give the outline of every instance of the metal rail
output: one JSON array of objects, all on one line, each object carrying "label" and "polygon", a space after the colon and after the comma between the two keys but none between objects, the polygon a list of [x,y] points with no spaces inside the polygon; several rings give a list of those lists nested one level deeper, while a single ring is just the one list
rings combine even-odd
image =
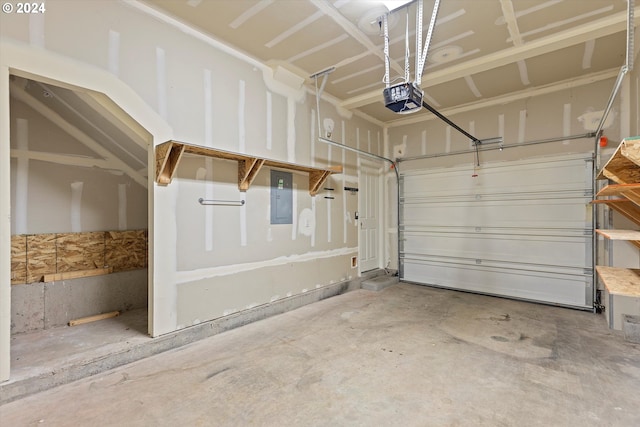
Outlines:
[{"label": "metal rail", "polygon": [[[508,148],[514,148],[532,145],[578,139],[591,138],[597,135],[593,132],[584,134],[551,138],[536,140],[513,144],[502,144],[496,147],[495,146],[491,147],[484,146],[480,143],[479,151],[485,151],[500,150]],[[468,150],[462,150],[445,153],[437,153],[418,156],[406,157],[397,159],[397,162],[401,162],[424,159],[430,158],[443,157],[454,155],[461,155],[463,154],[476,153],[476,148]]]}]

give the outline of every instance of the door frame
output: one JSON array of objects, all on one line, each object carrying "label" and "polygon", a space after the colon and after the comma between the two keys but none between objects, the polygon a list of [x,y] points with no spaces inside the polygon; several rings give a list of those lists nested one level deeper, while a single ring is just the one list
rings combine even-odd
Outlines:
[{"label": "door frame", "polygon": [[172,130],[165,121],[128,86],[111,73],[84,62],[78,61],[62,55],[27,45],[0,41],[0,103],[3,107],[0,111],[0,154],[1,183],[0,188],[0,267],[0,382],[9,380],[10,376],[11,271],[10,250],[11,221],[10,216],[10,198],[11,190],[9,178],[10,162],[10,129],[9,86],[10,76],[14,75],[50,83],[73,90],[87,90],[105,94],[121,109],[127,113],[152,135],[148,150],[148,236],[149,240],[148,269],[148,333],[153,336],[157,335],[157,290],[159,285],[154,278],[164,276],[156,270],[165,263],[154,261],[155,228],[157,218],[154,213],[158,202],[154,177],[155,153],[154,146],[160,143],[172,139]]},{"label": "door frame", "polygon": [[[375,170],[377,174],[378,192],[377,196],[378,202],[376,207],[378,220],[376,231],[377,240],[378,244],[376,249],[377,255],[377,265],[373,269],[362,271],[362,262],[358,262],[358,276],[361,276],[363,272],[370,271],[376,269],[382,268],[384,250],[383,245],[383,227],[385,219],[382,201],[383,195],[383,176],[384,166],[377,162],[364,159],[358,156],[358,185],[359,189],[358,194],[358,212],[362,212],[366,199],[361,171],[364,168]],[[358,256],[361,260],[361,244],[359,220],[356,220],[356,226],[358,229]]]}]

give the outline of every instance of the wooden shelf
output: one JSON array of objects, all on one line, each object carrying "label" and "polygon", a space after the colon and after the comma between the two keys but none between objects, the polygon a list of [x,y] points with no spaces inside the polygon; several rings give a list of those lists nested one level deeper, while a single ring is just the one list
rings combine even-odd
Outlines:
[{"label": "wooden shelf", "polygon": [[640,297],[640,269],[631,269],[600,266],[596,266],[596,270],[604,285],[610,294],[627,296]]},{"label": "wooden shelf", "polygon": [[596,179],[609,179],[619,184],[631,184],[640,182],[640,137],[625,138],[617,148],[613,155],[601,170]]},{"label": "wooden shelf", "polygon": [[635,224],[640,225],[640,207],[634,203],[626,199],[611,199],[607,200],[595,200],[591,203],[598,204],[606,204],[611,208],[624,216],[628,219],[634,222]]},{"label": "wooden shelf", "polygon": [[596,229],[595,231],[606,238],[612,240],[636,241],[640,241],[640,231],[632,230],[605,229]]},{"label": "wooden shelf", "polygon": [[305,173],[309,174],[309,192],[311,196],[315,196],[330,175],[336,173],[342,173],[342,165],[328,168],[316,168],[231,152],[175,141],[169,141],[157,146],[155,151],[156,165],[156,182],[160,185],[168,185],[172,180],[183,154],[186,153],[221,159],[238,161],[238,187],[240,191],[247,191],[263,165],[266,166]]}]

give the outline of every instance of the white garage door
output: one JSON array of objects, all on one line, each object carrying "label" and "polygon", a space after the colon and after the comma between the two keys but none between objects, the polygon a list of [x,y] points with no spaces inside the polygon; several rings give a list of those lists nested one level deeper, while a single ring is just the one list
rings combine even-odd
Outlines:
[{"label": "white garage door", "polygon": [[592,308],[593,301],[591,201],[592,197],[592,159],[576,155],[482,165],[477,177],[472,177],[471,167],[409,171],[401,175],[400,274],[404,281],[581,308]]}]

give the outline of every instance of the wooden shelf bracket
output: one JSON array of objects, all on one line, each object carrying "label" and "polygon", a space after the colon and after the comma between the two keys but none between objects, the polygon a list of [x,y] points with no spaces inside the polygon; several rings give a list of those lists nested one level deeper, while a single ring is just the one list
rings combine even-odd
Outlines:
[{"label": "wooden shelf bracket", "polygon": [[309,192],[311,196],[315,196],[330,175],[336,173],[342,173],[342,166],[337,166],[326,168],[317,168],[262,158],[205,147],[174,141],[169,141],[157,146],[155,150],[156,164],[156,182],[160,185],[165,186],[171,183],[183,154],[186,153],[215,158],[238,161],[238,187],[240,191],[247,191],[255,178],[263,166],[267,166],[305,173],[309,174]]}]

